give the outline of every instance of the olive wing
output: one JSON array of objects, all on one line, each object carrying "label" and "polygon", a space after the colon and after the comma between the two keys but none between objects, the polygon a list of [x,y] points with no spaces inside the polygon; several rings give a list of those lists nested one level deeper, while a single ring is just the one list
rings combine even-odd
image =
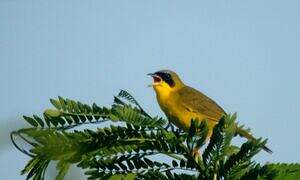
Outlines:
[{"label": "olive wing", "polygon": [[177,91],[178,92],[179,98],[182,104],[188,111],[205,115],[209,119],[216,121],[218,121],[221,116],[227,113],[214,101],[208,97],[204,94],[191,87],[186,86]]}]

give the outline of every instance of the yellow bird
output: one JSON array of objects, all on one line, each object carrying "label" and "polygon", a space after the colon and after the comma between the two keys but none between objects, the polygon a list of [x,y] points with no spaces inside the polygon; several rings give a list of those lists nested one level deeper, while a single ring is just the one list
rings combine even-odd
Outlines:
[{"label": "yellow bird", "polygon": [[[168,70],[161,70],[154,73],[147,74],[153,77],[153,84],[151,85],[155,91],[158,103],[161,108],[170,121],[179,128],[185,131],[188,131],[191,123],[191,119],[196,119],[200,120],[207,119],[209,129],[208,138],[211,136],[213,127],[214,127],[222,116],[227,113],[214,101],[208,97],[204,94],[197,90],[184,84],[177,74],[175,72]],[[256,140],[253,136],[246,131],[240,128],[237,128],[237,133],[242,136],[250,140]],[[264,150],[270,153],[272,152],[269,148],[263,147]]]}]

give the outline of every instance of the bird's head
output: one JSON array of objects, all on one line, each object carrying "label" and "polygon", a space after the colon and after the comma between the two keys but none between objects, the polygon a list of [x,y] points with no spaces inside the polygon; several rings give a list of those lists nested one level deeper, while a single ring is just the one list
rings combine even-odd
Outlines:
[{"label": "bird's head", "polygon": [[153,84],[151,85],[157,93],[169,93],[175,90],[179,89],[184,86],[183,82],[181,81],[179,77],[175,72],[168,70],[161,70],[154,73],[149,73],[148,75],[152,76],[153,80]]}]

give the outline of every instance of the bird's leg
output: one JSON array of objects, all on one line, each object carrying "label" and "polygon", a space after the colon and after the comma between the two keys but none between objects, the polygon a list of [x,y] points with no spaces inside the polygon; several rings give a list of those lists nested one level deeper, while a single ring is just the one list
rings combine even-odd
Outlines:
[{"label": "bird's leg", "polygon": [[[191,153],[196,162],[202,161],[201,160],[202,156],[201,155],[200,147],[197,147],[193,148],[193,149]],[[205,142],[206,143],[208,142],[212,134],[212,131],[210,130],[207,135]]]},{"label": "bird's leg", "polygon": [[192,155],[196,162],[199,163],[197,162],[201,161],[201,155],[200,148],[194,148],[192,152]]}]

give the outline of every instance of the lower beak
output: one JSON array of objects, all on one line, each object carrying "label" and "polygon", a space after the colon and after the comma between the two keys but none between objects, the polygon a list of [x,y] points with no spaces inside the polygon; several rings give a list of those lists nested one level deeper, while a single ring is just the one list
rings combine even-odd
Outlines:
[{"label": "lower beak", "polygon": [[[157,76],[153,73],[149,73],[146,75],[153,77]],[[151,84],[147,85],[147,87],[153,87],[154,85],[155,84]]]},{"label": "lower beak", "polygon": [[[154,73],[149,73],[146,75],[153,77],[154,75]],[[148,87],[152,87],[154,85],[150,84],[148,85],[146,86]]]}]

